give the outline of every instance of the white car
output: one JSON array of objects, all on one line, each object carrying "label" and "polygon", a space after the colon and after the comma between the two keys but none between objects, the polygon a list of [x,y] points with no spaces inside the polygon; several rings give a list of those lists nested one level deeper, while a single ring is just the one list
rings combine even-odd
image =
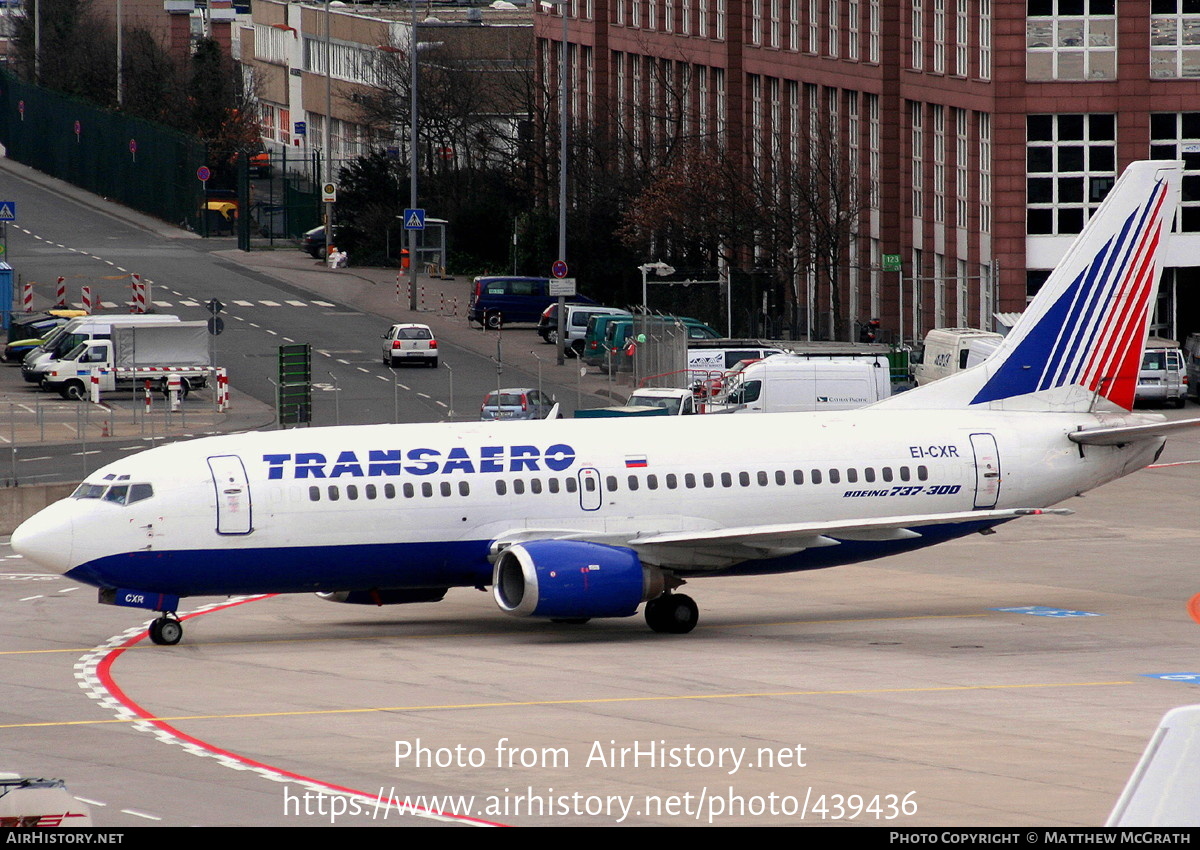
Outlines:
[{"label": "white car", "polygon": [[431,330],[427,325],[414,323],[400,323],[393,325],[382,338],[384,342],[382,356],[384,364],[393,367],[402,362],[423,362],[436,369],[438,363],[438,351],[437,342]]}]

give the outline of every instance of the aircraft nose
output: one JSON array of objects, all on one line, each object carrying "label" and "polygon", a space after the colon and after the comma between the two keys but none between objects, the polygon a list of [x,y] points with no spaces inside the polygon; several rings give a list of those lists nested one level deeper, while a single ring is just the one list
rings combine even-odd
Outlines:
[{"label": "aircraft nose", "polygon": [[11,545],[13,550],[43,567],[64,573],[71,568],[73,525],[70,511],[60,502],[42,510],[18,526],[11,536]]}]

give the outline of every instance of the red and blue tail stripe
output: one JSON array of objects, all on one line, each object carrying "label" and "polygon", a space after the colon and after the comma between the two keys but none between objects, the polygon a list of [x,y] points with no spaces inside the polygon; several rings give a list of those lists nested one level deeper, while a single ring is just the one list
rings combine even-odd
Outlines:
[{"label": "red and blue tail stripe", "polygon": [[[1164,209],[1170,191],[1166,180],[1157,179],[1144,202],[1126,216],[1114,232],[1095,234],[1105,240],[1089,259],[1076,258],[1072,251],[1047,282],[1045,294],[1054,300],[1037,315],[1033,308],[1006,344],[1008,354],[970,402],[974,405],[1077,384],[1129,410],[1132,406],[1145,341],[1148,315],[1157,283],[1157,251],[1174,209]],[[1093,224],[1104,227],[1095,219],[1106,212],[1103,207],[1078,242],[1086,253]],[[1079,271],[1065,287],[1059,274],[1068,275]],[[1054,288],[1063,290],[1055,297]]]}]

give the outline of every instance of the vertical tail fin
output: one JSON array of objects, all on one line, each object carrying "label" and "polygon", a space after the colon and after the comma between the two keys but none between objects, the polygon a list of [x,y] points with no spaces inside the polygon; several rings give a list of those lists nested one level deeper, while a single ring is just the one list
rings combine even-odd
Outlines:
[{"label": "vertical tail fin", "polygon": [[983,364],[898,396],[893,406],[931,408],[983,405],[1003,409],[1046,410],[1087,410],[1097,395],[1124,409],[1131,409],[1160,272],[1159,257],[1179,202],[1182,162],[1140,161],[1127,168],[1005,340]]}]

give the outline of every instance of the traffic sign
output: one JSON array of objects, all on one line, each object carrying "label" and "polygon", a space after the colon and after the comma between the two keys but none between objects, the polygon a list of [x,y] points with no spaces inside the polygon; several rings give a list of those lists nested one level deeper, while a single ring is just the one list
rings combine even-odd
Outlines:
[{"label": "traffic sign", "polygon": [[337,188],[335,183],[331,182],[323,183],[322,190],[322,203],[335,203],[337,199]]},{"label": "traffic sign", "polygon": [[548,294],[553,297],[572,297],[577,294],[576,283],[576,278],[565,278],[557,278],[549,280],[549,289]]},{"label": "traffic sign", "polygon": [[211,178],[211,172],[209,168],[205,166],[200,166],[197,170],[196,175],[197,179],[203,182],[205,182]]},{"label": "traffic sign", "polygon": [[16,220],[16,209],[14,201],[0,201],[0,222],[12,222]]},{"label": "traffic sign", "polygon": [[294,124],[294,135],[301,136],[306,136],[307,126],[306,121],[296,121]]},{"label": "traffic sign", "polygon": [[425,229],[425,217],[426,211],[422,208],[405,208],[403,216],[405,230],[421,230]]},{"label": "traffic sign", "polygon": [[901,259],[901,255],[897,254],[882,254],[882,269],[885,271],[902,271]]},{"label": "traffic sign", "polygon": [[555,261],[552,266],[552,273],[555,278],[565,278],[568,273],[568,266],[566,262],[560,259]]}]

